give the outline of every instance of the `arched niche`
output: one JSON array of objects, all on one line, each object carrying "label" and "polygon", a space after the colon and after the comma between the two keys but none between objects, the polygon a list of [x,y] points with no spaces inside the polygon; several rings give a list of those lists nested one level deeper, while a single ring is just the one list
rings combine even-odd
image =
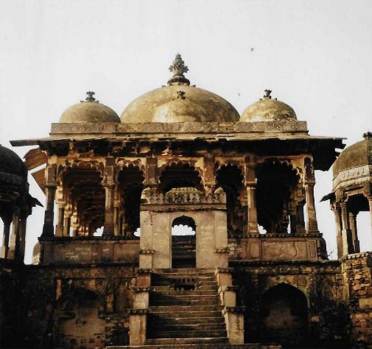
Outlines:
[{"label": "arched niche", "polygon": [[308,303],[305,294],[296,287],[282,283],[267,290],[262,296],[260,302],[260,338],[262,341],[279,343],[283,345],[300,345],[306,343],[308,335]]},{"label": "arched niche", "polygon": [[244,209],[241,204],[240,199],[241,192],[243,187],[243,175],[240,168],[234,164],[227,164],[218,168],[216,172],[216,178],[217,186],[222,188],[226,194],[227,219],[228,229],[228,233],[230,237],[241,236],[244,230],[244,226],[246,223],[246,214]]},{"label": "arched niche", "polygon": [[177,162],[175,163],[171,163],[162,168],[160,178],[160,190],[164,193],[174,188],[189,187],[193,187],[199,190],[203,190],[202,180],[199,172],[192,164],[181,162]]},{"label": "arched niche", "polygon": [[127,236],[132,238],[136,236],[134,234],[140,226],[140,205],[141,195],[143,188],[144,175],[142,169],[135,165],[124,166],[119,172],[117,179],[119,190],[120,211],[117,216],[119,235]]},{"label": "arched niche", "polygon": [[274,160],[268,160],[257,166],[256,171],[257,184],[256,189],[257,216],[258,224],[264,228],[267,233],[274,234],[287,234],[291,216],[300,219],[298,212],[298,208],[295,203],[291,201],[295,190],[300,180],[299,172],[286,162],[281,162]]}]

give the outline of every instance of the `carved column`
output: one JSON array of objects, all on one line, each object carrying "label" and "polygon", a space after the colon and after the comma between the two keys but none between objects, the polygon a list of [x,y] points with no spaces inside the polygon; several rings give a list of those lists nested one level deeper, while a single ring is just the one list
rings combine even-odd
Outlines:
[{"label": "carved column", "polygon": [[351,236],[353,248],[353,252],[356,253],[360,252],[360,244],[358,239],[357,226],[357,214],[352,212],[350,212],[349,215],[349,225],[351,232]]},{"label": "carved column", "polygon": [[9,245],[8,256],[9,259],[15,259],[17,255],[19,246],[19,224],[20,220],[19,215],[19,209],[17,208],[14,213],[13,215],[12,224],[12,229],[9,241]]},{"label": "carved column", "polygon": [[145,172],[145,179],[144,183],[145,187],[153,186],[157,186],[158,184],[157,164],[157,158],[155,157],[150,157],[146,159]]},{"label": "carved column", "polygon": [[70,236],[71,218],[72,214],[72,210],[71,205],[67,204],[64,210],[64,214],[63,231],[63,236]]},{"label": "carved column", "polygon": [[332,211],[334,212],[336,228],[337,251],[338,258],[341,258],[343,255],[343,248],[342,229],[342,225],[341,216],[340,205],[337,203],[333,203],[331,207]]},{"label": "carved column", "polygon": [[343,256],[353,253],[353,246],[351,237],[351,233],[349,225],[349,215],[346,202],[341,202],[340,207],[341,205],[341,212],[342,232],[342,238],[343,252]]},{"label": "carved column", "polygon": [[48,165],[46,169],[46,182],[45,186],[46,202],[46,208],[44,218],[44,222],[42,236],[44,238],[48,238],[53,237],[54,233],[54,204],[56,188],[56,165]]},{"label": "carved column", "polygon": [[18,234],[18,242],[16,252],[16,258],[19,262],[23,263],[24,261],[25,252],[26,236],[26,224],[27,220],[26,215],[22,215],[19,221]]},{"label": "carved column", "polygon": [[114,215],[113,220],[114,218],[114,235],[116,236],[120,236],[121,234],[121,224],[120,209],[121,205],[119,189],[118,185],[116,185],[114,189]]},{"label": "carved column", "polygon": [[371,229],[371,234],[372,232],[372,196],[368,196],[369,208],[370,213]]},{"label": "carved column", "polygon": [[106,161],[104,172],[103,185],[105,192],[105,208],[104,221],[104,225],[103,236],[114,236],[114,203],[115,175],[114,158],[108,157]]},{"label": "carved column", "polygon": [[4,218],[3,216],[4,227],[3,231],[3,235],[2,248],[0,257],[6,259],[8,258],[9,250],[9,239],[10,231],[11,219],[9,218]]},{"label": "carved column", "polygon": [[300,203],[296,206],[296,234],[304,234],[305,232],[305,227],[304,210],[303,205],[304,204]]},{"label": "carved column", "polygon": [[318,228],[316,214],[314,194],[315,178],[312,163],[310,159],[305,159],[305,179],[304,183],[305,193],[307,212],[307,222],[306,227],[307,233],[319,233]]},{"label": "carved column", "polygon": [[248,159],[245,167],[245,184],[247,196],[247,213],[248,217],[247,222],[248,222],[247,227],[247,235],[253,235],[258,234],[257,208],[256,205],[256,181],[257,183],[255,172],[255,165],[252,159]]},{"label": "carved column", "polygon": [[63,236],[64,230],[64,215],[65,207],[64,203],[60,203],[58,206],[58,220],[56,228],[56,236],[60,236],[59,237]]},{"label": "carved column", "polygon": [[211,193],[215,187],[216,183],[215,170],[215,160],[213,155],[211,154],[205,154],[203,159],[204,163],[203,174],[203,180],[206,191],[207,192]]}]

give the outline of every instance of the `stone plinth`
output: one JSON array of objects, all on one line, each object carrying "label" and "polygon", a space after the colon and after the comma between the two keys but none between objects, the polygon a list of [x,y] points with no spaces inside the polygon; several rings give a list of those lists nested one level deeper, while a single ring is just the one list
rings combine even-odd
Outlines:
[{"label": "stone plinth", "polygon": [[47,241],[40,241],[42,248],[42,264],[74,264],[111,263],[129,263],[138,264],[139,252],[139,240],[122,240],[118,239],[112,240],[97,238],[91,239],[75,238],[57,238]]}]

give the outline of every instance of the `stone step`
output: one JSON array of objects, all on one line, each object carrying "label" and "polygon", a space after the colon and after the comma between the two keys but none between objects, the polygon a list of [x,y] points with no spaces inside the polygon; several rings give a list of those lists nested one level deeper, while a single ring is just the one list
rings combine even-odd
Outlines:
[{"label": "stone step", "polygon": [[209,324],[221,324],[225,325],[225,321],[220,312],[215,316],[209,316],[194,318],[196,317],[177,316],[173,316],[173,314],[162,315],[162,316],[151,315],[150,320],[150,322],[155,321],[157,321],[166,324],[199,324],[201,325],[206,323]]},{"label": "stone step", "polygon": [[228,341],[227,337],[223,336],[219,337],[213,337],[205,336],[207,337],[193,338],[186,337],[170,338],[150,338],[146,340],[146,344],[159,344],[163,345],[166,344],[170,345],[191,344],[205,344],[228,343]]},{"label": "stone step", "polygon": [[150,307],[155,306],[192,306],[196,308],[200,306],[210,305],[213,306],[217,306],[219,305],[219,301],[217,297],[216,296],[210,297],[205,297],[202,299],[198,298],[198,296],[193,296],[192,298],[170,297],[159,297],[159,296],[154,298],[150,297]]},{"label": "stone step", "polygon": [[[176,344],[177,349],[279,349],[283,348],[279,345],[264,345],[252,343],[253,344],[248,344],[234,345],[226,343],[221,343],[218,342],[214,343],[204,343]],[[144,345],[122,346],[109,346],[104,349],[175,349],[175,344],[146,344]],[[317,349],[323,349],[322,347]]]},{"label": "stone step", "polygon": [[180,313],[186,315],[190,312],[190,315],[197,313],[201,315],[202,317],[202,314],[207,314],[210,312],[217,312],[217,311],[221,313],[222,308],[219,304],[217,305],[203,305],[199,306],[183,305],[176,305],[168,306],[164,305],[154,306],[150,306],[150,312],[153,313],[167,313],[176,314]]},{"label": "stone step", "polygon": [[194,343],[182,343],[160,344],[147,344],[143,345],[121,346],[108,346],[104,349],[174,349],[175,347],[178,349],[279,349],[283,348],[279,345],[262,345],[257,343],[253,343],[237,345],[233,345],[226,342],[206,342],[201,341]]},{"label": "stone step", "polygon": [[207,338],[214,337],[226,337],[226,330],[224,329],[222,330],[179,330],[169,331],[165,330],[161,331],[160,330],[154,331],[152,334],[150,330],[149,337],[149,339],[154,338],[181,338],[179,337],[186,338],[198,338],[209,337]]},{"label": "stone step", "polygon": [[148,328],[150,333],[169,332],[174,332],[185,333],[189,331],[201,331],[205,332],[222,331],[226,331],[225,323],[188,323],[188,324],[177,322],[179,323],[165,322],[160,323],[151,321],[150,320]]},{"label": "stone step", "polygon": [[210,269],[192,268],[170,268],[166,269],[154,269],[153,273],[162,275],[167,274],[185,274],[204,275],[209,275],[214,276],[214,269]]}]

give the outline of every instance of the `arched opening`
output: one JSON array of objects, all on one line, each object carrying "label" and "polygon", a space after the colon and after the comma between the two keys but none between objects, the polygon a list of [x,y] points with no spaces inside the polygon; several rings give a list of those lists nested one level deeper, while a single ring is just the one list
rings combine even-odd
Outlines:
[{"label": "arched opening", "polygon": [[96,236],[96,233],[104,224],[105,193],[102,184],[102,177],[97,169],[86,167],[77,167],[68,170],[63,177],[63,183],[65,194],[69,209],[64,209],[63,226],[63,236]]},{"label": "arched opening", "polygon": [[194,268],[196,265],[196,226],[195,222],[191,217],[185,216],[182,216],[175,218],[172,224],[172,268]]},{"label": "arched opening", "polygon": [[217,172],[216,176],[217,186],[221,186],[226,194],[227,220],[228,231],[229,237],[235,237],[242,236],[246,222],[246,211],[242,206],[240,200],[240,194],[243,187],[243,176],[240,169],[234,165],[229,164],[221,167]]},{"label": "arched opening", "polygon": [[279,284],[266,291],[261,298],[260,309],[260,333],[261,341],[274,342],[286,345],[299,345],[306,343],[308,332],[308,313],[307,300],[303,292],[292,286],[285,284]]},{"label": "arched opening", "polygon": [[168,166],[162,171],[160,178],[160,187],[163,193],[167,192],[173,188],[188,187],[193,187],[199,190],[203,190],[201,178],[197,170],[192,166],[186,163],[176,163]]},{"label": "arched opening", "polygon": [[136,166],[129,166],[120,171],[118,176],[121,204],[121,209],[117,216],[120,234],[129,238],[136,238],[139,236],[135,234],[138,230],[140,226],[140,203],[144,177],[142,171]]},{"label": "arched opening", "polygon": [[347,207],[349,214],[349,228],[351,232],[351,242],[353,245],[352,252],[359,252],[370,251],[372,246],[372,239],[369,227],[370,222],[369,207],[368,199],[362,194],[355,194],[357,195],[350,196],[347,201]]},{"label": "arched opening", "polygon": [[[257,183],[256,195],[258,224],[269,234],[285,234],[289,233],[289,224],[291,217],[298,216],[297,208],[291,200],[294,190],[299,181],[299,177],[296,171],[288,164],[275,161],[267,161],[258,166],[256,171]],[[295,226],[293,223],[291,232],[295,233]]]}]

